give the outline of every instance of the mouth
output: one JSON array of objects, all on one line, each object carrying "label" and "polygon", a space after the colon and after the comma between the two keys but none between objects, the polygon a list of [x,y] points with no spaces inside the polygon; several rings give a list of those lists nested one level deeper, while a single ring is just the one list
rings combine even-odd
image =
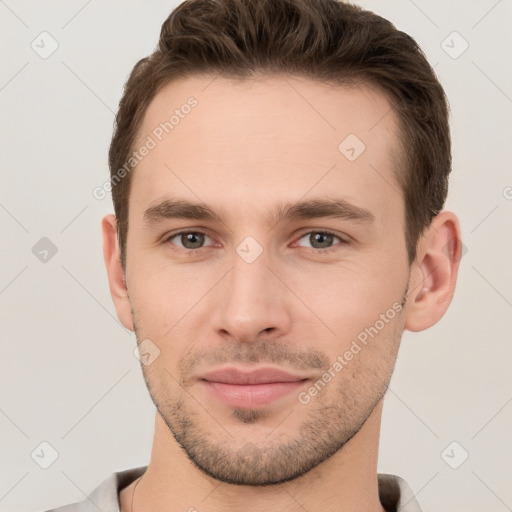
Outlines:
[{"label": "mouth", "polygon": [[267,405],[296,391],[311,379],[306,376],[292,373],[276,368],[260,368],[250,371],[246,371],[233,367],[228,367],[207,373],[200,377],[200,382],[212,396],[230,407],[251,409]]}]

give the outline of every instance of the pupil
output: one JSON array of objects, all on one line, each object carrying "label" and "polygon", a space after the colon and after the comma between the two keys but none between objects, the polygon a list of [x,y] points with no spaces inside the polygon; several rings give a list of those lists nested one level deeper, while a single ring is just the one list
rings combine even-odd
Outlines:
[{"label": "pupil", "polygon": [[313,247],[316,248],[326,248],[330,246],[332,244],[333,240],[333,235],[322,233],[315,233],[310,235],[310,241]]},{"label": "pupil", "polygon": [[201,247],[204,242],[204,235],[201,233],[187,233],[182,235],[181,240],[184,247],[187,248],[192,249]]}]

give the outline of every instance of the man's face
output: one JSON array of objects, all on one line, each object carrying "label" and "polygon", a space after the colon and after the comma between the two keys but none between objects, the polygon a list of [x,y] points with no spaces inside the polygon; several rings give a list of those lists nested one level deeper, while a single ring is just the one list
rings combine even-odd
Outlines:
[{"label": "man's face", "polygon": [[[281,482],[307,472],[340,449],[362,426],[381,399],[390,380],[404,325],[405,308],[401,308],[410,281],[404,234],[404,203],[393,173],[393,155],[398,151],[396,119],[383,95],[369,88],[332,87],[306,79],[268,77],[240,84],[220,78],[188,78],[170,84],[158,94],[147,110],[139,140],[142,144],[150,136],[158,143],[134,170],[129,206],[126,281],[138,341],[148,340],[160,350],[160,356],[142,369],[153,401],[175,437],[196,465],[216,479],[250,485]],[[192,95],[198,102],[160,142],[153,131]],[[341,214],[340,201],[347,202],[356,213]]]}]

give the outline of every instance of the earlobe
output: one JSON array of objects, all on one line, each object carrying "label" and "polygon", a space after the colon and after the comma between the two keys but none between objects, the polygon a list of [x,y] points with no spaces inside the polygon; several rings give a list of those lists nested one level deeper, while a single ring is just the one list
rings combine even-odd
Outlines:
[{"label": "earlobe", "polygon": [[462,246],[458,218],[451,212],[443,211],[434,218],[430,226],[418,245],[418,254],[411,273],[411,287],[409,291],[410,303],[407,310],[405,329],[415,332],[425,330],[438,322],[445,314],[453,297],[456,283]]},{"label": "earlobe", "polygon": [[133,331],[133,321],[125,278],[125,273],[121,263],[119,246],[117,235],[117,222],[114,214],[108,214],[102,220],[103,246],[103,253],[109,284],[111,295],[116,309],[117,315],[122,324],[128,329]]}]

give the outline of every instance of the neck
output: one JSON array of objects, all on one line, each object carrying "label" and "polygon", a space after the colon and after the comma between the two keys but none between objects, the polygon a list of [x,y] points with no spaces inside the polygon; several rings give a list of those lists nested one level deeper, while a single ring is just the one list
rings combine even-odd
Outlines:
[{"label": "neck", "polygon": [[[353,512],[363,510],[367,512],[385,512],[378,498],[377,461],[382,404],[381,400],[358,433],[337,453],[304,475],[293,480],[280,484],[256,487],[228,484],[214,479],[196,468],[181,448],[157,411],[155,421],[155,433],[150,463],[141,480],[137,480],[121,491],[120,498],[122,512],[175,511],[204,512],[267,511],[301,512],[320,509],[324,512]],[[132,493],[137,484],[136,495]]]}]

